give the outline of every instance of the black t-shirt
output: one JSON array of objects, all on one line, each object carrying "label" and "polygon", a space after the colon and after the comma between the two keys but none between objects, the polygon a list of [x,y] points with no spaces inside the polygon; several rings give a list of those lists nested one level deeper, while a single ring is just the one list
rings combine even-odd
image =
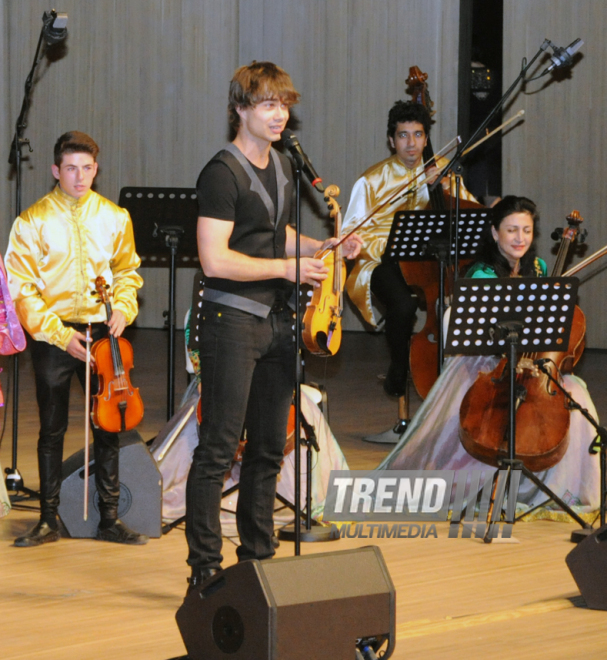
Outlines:
[{"label": "black t-shirt", "polygon": [[[203,169],[198,179],[196,187],[199,209],[199,216],[236,222],[237,218],[237,211],[238,189],[234,173],[223,161],[213,160]],[[276,171],[273,161],[270,157],[268,166],[263,170],[250,163],[273,202],[275,209],[277,205]]]},{"label": "black t-shirt", "polygon": [[[197,192],[200,216],[234,222],[228,245],[230,249],[255,258],[270,259],[285,259],[286,237],[286,228],[292,209],[293,182],[291,162],[280,153],[272,151],[268,166],[263,169],[254,167],[234,146],[230,146],[218,153],[205,167],[197,180]],[[277,299],[288,298],[292,285],[287,280],[279,279],[248,281],[234,281],[223,278],[205,278],[205,298],[245,310],[258,315],[265,315]],[[237,300],[234,296],[245,297],[254,304]]]}]

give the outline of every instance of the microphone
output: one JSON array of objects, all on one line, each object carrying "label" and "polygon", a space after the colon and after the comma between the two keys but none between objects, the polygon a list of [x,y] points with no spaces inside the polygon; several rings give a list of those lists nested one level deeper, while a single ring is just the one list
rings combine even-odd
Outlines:
[{"label": "microphone", "polygon": [[67,13],[61,12],[58,13],[53,9],[49,11],[45,11],[42,18],[43,22],[43,26],[42,31],[46,44],[50,46],[64,40],[67,36],[67,25],[68,17]]},{"label": "microphone", "polygon": [[552,63],[546,68],[542,75],[544,75],[556,68],[571,66],[573,62],[573,56],[581,47],[585,43],[579,38],[578,38],[570,44],[567,48],[558,47],[548,40],[549,47],[553,49],[554,55],[550,58]]},{"label": "microphone", "polygon": [[548,358],[541,358],[535,361],[532,363],[541,369],[545,364],[552,362],[552,360]]},{"label": "microphone", "polygon": [[287,147],[295,159],[298,165],[305,174],[312,184],[319,192],[323,193],[325,189],[322,183],[322,179],[318,174],[307,156],[302,149],[300,143],[295,135],[290,129],[286,129],[281,135],[284,146]]}]

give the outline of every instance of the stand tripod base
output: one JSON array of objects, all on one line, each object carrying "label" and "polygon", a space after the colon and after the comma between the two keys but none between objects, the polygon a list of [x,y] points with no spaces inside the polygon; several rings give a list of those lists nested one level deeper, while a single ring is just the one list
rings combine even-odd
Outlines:
[{"label": "stand tripod base", "polygon": [[11,502],[18,502],[34,500],[39,500],[39,493],[24,486],[23,477],[16,467],[14,468],[5,468],[6,477],[5,482],[7,491],[15,493],[10,496]]},{"label": "stand tripod base", "polygon": [[495,544],[501,545],[502,544],[519,544],[522,542],[517,538],[513,536],[509,538],[505,538],[499,537],[488,539],[480,538],[482,539],[473,539],[477,542],[481,543],[494,545]]},{"label": "stand tripod base", "polygon": [[585,528],[581,529],[575,530],[571,533],[570,541],[577,544],[584,540],[596,531],[594,528]]},{"label": "stand tripod base", "polygon": [[[320,542],[335,541],[340,539],[339,530],[332,526],[328,527],[317,525],[308,530],[302,525],[300,529],[300,538],[301,542]],[[277,535],[280,540],[294,542],[296,532],[295,525],[288,525],[279,529]]]},{"label": "stand tripod base", "polygon": [[366,442],[378,444],[398,444],[398,443],[404,434],[408,426],[410,420],[406,419],[399,419],[394,427],[386,431],[376,434],[362,437],[362,440]]}]

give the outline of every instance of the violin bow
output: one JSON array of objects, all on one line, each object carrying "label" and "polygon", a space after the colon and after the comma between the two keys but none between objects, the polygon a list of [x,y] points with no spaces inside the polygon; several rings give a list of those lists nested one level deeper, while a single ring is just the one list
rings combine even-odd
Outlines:
[{"label": "violin bow", "polygon": [[563,277],[568,277],[573,276],[581,270],[600,258],[607,254],[607,246],[605,246],[600,249],[575,265],[570,268],[564,273],[563,272]]},{"label": "violin bow", "polygon": [[[340,245],[365,224],[379,211],[386,206],[390,205],[409,194],[414,189],[413,185],[417,179],[426,173],[422,171],[412,180],[406,182],[401,188],[397,189],[390,198],[379,204],[368,214],[366,218],[340,239],[340,241],[330,248],[333,249]],[[525,114],[525,109],[520,111],[484,136],[464,151],[462,155],[465,155],[469,153],[483,142],[488,139],[511,123],[519,119]],[[454,149],[461,140],[460,136],[457,136],[435,154],[431,160],[424,164],[424,168],[428,167],[438,156],[444,155]],[[429,181],[429,176],[421,181],[421,186]],[[439,177],[441,171],[439,169]]]},{"label": "violin bow", "polygon": [[91,325],[89,322],[86,332],[86,362],[85,385],[85,430],[84,453],[84,505],[83,518],[86,522],[88,518],[88,503],[89,469],[89,451],[90,429],[90,418],[91,374],[90,368],[91,358]]}]

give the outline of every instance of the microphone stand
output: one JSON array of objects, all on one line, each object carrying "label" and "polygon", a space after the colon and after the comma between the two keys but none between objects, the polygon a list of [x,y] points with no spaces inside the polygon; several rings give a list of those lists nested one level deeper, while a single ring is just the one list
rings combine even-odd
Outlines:
[{"label": "microphone stand", "polygon": [[[454,213],[455,217],[450,222],[450,248],[453,244],[452,233],[455,224],[455,256],[454,281],[458,280],[458,240],[460,216],[459,198],[461,181],[461,159],[470,146],[476,143],[478,139],[515,89],[520,81],[524,79],[527,72],[536,61],[547,49],[552,43],[546,38],[534,56],[522,69],[520,73],[496,105],[465,143],[459,145],[454,155],[435,182],[428,186],[430,195],[440,184],[443,178],[453,171],[456,175],[456,196]],[[442,316],[439,316],[439,335],[438,339],[439,363],[439,375],[442,365],[443,356],[442,335]],[[444,313],[444,303],[440,305],[444,298],[439,298],[439,314]]]},{"label": "microphone stand", "polygon": [[493,118],[503,106],[517,86],[520,81],[524,79],[527,72],[536,61],[547,49],[552,43],[546,38],[538,51],[534,56],[521,70],[518,76],[495,106],[489,113],[485,119],[468,139],[465,143],[459,145],[454,155],[435,182],[429,186],[430,193],[439,185],[441,185],[441,179],[454,169],[459,162],[463,154],[480,136],[485,130]]},{"label": "microphone stand", "polygon": [[[295,255],[296,261],[295,303],[295,403],[294,470],[295,474],[294,495],[294,525],[292,530],[289,526],[281,528],[278,533],[279,540],[294,541],[294,556],[300,556],[302,540],[306,542],[338,540],[339,536],[329,527],[319,526],[312,527],[311,510],[311,475],[312,467],[311,452],[314,445],[318,448],[313,431],[304,419],[301,410],[301,385],[303,381],[303,364],[301,340],[302,317],[301,312],[301,283],[300,279],[301,241],[301,183],[304,166],[303,157],[297,152],[293,152],[296,168],[295,184],[296,198],[296,213],[295,217],[296,247]],[[305,534],[302,535],[301,488],[301,445],[303,441],[307,447],[307,476]],[[307,430],[305,441],[301,436],[302,423]]]},{"label": "microphone stand", "polygon": [[169,310],[162,312],[165,319],[165,327],[168,327],[169,334],[167,362],[168,363],[167,378],[167,421],[173,417],[174,411],[175,369],[175,346],[176,312],[175,294],[176,288],[176,258],[179,247],[180,238],[184,233],[184,229],[180,226],[168,226],[160,227],[156,224],[153,234],[155,238],[159,232],[165,236],[165,243],[171,252],[170,262],[169,285]]},{"label": "microphone stand", "polygon": [[[16,209],[15,218],[21,214],[22,177],[22,148],[27,146],[31,154],[33,150],[29,139],[24,137],[25,130],[27,126],[27,115],[30,105],[35,71],[47,50],[45,39],[49,39],[49,31],[58,14],[53,10],[49,13],[45,12],[42,18],[43,22],[32,66],[25,82],[23,99],[20,113],[16,123],[16,129],[11,145],[8,163],[14,166],[16,184],[15,203]],[[39,495],[36,491],[26,488],[22,476],[17,467],[18,443],[18,415],[19,393],[19,363],[18,354],[13,354],[12,359],[13,372],[12,433],[12,460],[11,467],[5,469],[7,490],[15,492],[12,500],[38,499]],[[26,497],[18,496],[20,492],[25,493]]]},{"label": "microphone stand", "polygon": [[[607,493],[606,483],[607,469],[607,429],[599,424],[597,420],[584,408],[574,400],[572,396],[550,372],[545,366],[544,362],[541,360],[536,362],[537,366],[564,395],[569,409],[579,411],[584,417],[595,429],[597,434],[593,441],[589,447],[589,454],[595,454],[600,451],[600,527],[604,526],[606,521]],[[591,527],[573,531],[571,535],[571,541],[577,543],[596,531]]]}]

